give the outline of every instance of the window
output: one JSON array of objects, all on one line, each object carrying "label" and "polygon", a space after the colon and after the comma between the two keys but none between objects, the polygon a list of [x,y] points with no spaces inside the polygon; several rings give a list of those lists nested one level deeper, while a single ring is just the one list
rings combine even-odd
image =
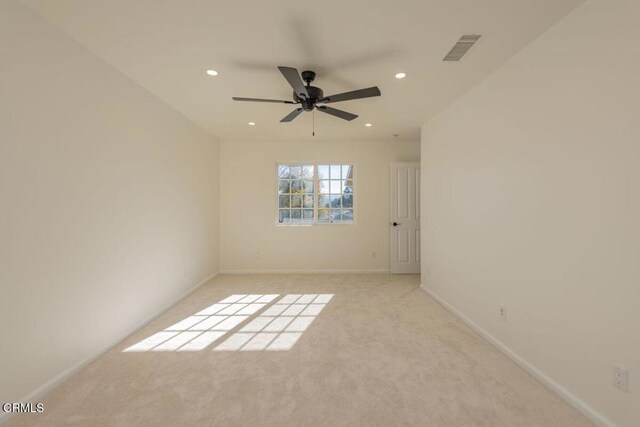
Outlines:
[{"label": "window", "polygon": [[296,225],[327,224],[353,223],[353,165],[347,164],[279,164],[277,168],[278,215],[277,224]]},{"label": "window", "polygon": [[318,165],[318,214],[317,219],[318,223],[349,223],[353,222],[353,165]]},{"label": "window", "polygon": [[283,224],[312,224],[314,221],[314,213],[315,199],[314,194],[315,169],[314,165],[278,165],[278,204],[279,208],[278,213],[278,223]]}]

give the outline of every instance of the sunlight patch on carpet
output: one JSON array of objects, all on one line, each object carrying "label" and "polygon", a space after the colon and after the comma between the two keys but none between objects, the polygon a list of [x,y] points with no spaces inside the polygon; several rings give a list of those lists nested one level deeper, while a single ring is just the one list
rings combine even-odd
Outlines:
[{"label": "sunlight patch on carpet", "polygon": [[[232,295],[206,308],[127,348],[122,352],[188,352],[201,351],[218,342],[213,351],[286,351],[292,348],[332,298],[334,294],[289,294],[276,301],[280,294],[249,295]],[[226,336],[225,341],[220,340]]]}]

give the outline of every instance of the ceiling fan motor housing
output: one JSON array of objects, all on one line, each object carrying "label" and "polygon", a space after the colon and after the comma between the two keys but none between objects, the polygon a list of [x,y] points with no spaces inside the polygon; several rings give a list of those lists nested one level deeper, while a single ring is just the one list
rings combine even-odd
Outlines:
[{"label": "ceiling fan motor housing", "polygon": [[294,90],[293,96],[294,101],[301,103],[302,108],[306,111],[310,111],[314,109],[314,104],[324,97],[322,89],[312,86],[306,86],[307,93],[309,94],[309,98],[299,97]]}]

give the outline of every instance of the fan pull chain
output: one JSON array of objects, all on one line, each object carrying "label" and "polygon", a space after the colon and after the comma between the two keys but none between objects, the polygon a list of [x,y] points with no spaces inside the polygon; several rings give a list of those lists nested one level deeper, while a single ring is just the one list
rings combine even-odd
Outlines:
[{"label": "fan pull chain", "polygon": [[315,136],[315,110],[313,110],[312,113],[312,136]]}]

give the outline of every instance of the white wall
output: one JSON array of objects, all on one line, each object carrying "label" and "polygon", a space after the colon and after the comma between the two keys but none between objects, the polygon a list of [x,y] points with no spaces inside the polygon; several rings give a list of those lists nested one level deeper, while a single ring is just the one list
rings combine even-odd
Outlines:
[{"label": "white wall", "polygon": [[[356,143],[312,141],[298,142],[255,142],[223,141],[221,145],[220,188],[221,253],[220,262],[222,271],[269,271],[280,270],[321,271],[334,270],[367,271],[388,271],[389,265],[389,163],[393,161],[419,161],[420,144],[416,142],[364,142]],[[281,162],[307,162],[354,163],[354,181],[355,225],[305,226],[276,226],[276,163]],[[372,258],[371,252],[376,252],[376,258]]]},{"label": "white wall", "polygon": [[0,402],[17,402],[61,373],[117,341],[142,321],[217,270],[218,244],[218,143],[196,126],[14,0],[0,1],[0,390]]},{"label": "white wall", "polygon": [[[640,2],[628,0],[589,0],[423,127],[422,149],[423,169],[423,284],[448,303],[583,402],[620,426],[640,426],[640,177],[640,31]],[[631,386],[627,395],[612,386],[612,364],[629,369]],[[503,323],[498,317],[497,304],[507,305],[508,321]]]}]

